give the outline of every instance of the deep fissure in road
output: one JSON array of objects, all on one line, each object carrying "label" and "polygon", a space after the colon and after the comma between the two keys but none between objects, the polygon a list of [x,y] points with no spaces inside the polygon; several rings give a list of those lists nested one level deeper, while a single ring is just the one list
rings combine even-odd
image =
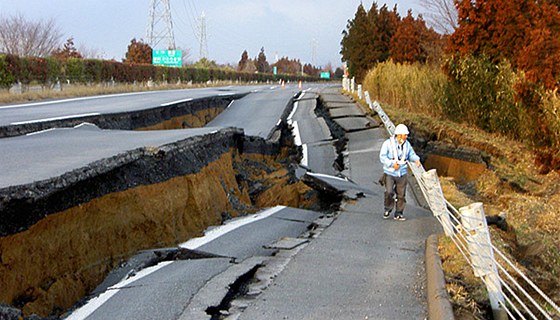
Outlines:
[{"label": "deep fissure in road", "polygon": [[346,137],[344,129],[338,124],[330,118],[328,111],[323,104],[322,98],[316,98],[317,104],[315,110],[314,110],[316,115],[324,119],[330,131],[333,138],[333,144],[335,148],[337,157],[336,158],[333,165],[337,171],[342,171],[345,169],[344,164],[344,159],[343,152],[345,149],[347,144],[348,138]]},{"label": "deep fissure in road", "polygon": [[248,292],[248,286],[250,282],[254,280],[254,276],[258,270],[263,265],[257,265],[236,279],[232,284],[230,284],[228,292],[222,300],[219,305],[215,306],[210,306],[206,309],[206,313],[211,316],[211,320],[218,320],[222,319],[226,315],[231,306],[231,302],[237,298],[244,295]]}]

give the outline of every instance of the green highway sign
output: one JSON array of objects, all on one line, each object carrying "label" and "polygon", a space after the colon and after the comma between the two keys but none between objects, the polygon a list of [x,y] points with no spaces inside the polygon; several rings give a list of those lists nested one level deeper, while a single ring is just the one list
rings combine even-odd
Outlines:
[{"label": "green highway sign", "polygon": [[182,67],[182,50],[152,50],[152,65],[158,65],[170,67]]},{"label": "green highway sign", "polygon": [[320,78],[325,79],[330,79],[330,72],[321,72],[320,74]]}]

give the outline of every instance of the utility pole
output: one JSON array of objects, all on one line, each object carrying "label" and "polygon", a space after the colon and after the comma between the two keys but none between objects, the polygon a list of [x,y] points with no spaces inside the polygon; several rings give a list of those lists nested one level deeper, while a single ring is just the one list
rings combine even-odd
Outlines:
[{"label": "utility pole", "polygon": [[149,45],[154,49],[163,41],[167,42],[167,49],[171,50],[175,50],[176,48],[173,29],[173,25],[171,17],[170,0],[151,0],[149,11],[147,34],[146,38]]},{"label": "utility pole", "polygon": [[314,67],[316,66],[317,49],[318,45],[318,42],[314,37],[311,42],[311,52],[312,50],[311,58],[311,62]]}]

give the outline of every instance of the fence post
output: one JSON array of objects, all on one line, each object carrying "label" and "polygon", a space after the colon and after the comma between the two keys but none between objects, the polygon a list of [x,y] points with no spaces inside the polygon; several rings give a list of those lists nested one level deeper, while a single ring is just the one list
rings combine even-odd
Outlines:
[{"label": "fence post", "polygon": [[350,84],[350,88],[352,93],[356,92],[355,91],[355,77],[352,77]]},{"label": "fence post", "polygon": [[504,303],[504,299],[492,247],[485,215],[482,203],[475,203],[459,209],[462,216],[462,223],[465,230],[468,247],[472,262],[475,276],[483,278],[486,285],[493,313],[494,319],[502,320],[508,319],[507,314],[502,306]]},{"label": "fence post", "polygon": [[435,169],[432,169],[427,171],[422,174],[421,178],[424,183],[426,187],[427,199],[429,206],[435,217],[439,217],[443,226],[445,234],[449,237],[453,236],[454,232],[453,226],[451,221],[441,186],[437,173]]}]

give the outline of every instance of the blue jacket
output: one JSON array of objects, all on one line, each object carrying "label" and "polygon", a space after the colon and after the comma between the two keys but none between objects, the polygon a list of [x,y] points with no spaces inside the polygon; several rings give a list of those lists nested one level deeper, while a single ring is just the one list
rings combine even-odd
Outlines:
[{"label": "blue jacket", "polygon": [[[394,137],[385,140],[382,146],[379,157],[380,160],[383,165],[383,169],[386,174],[397,177],[404,176],[407,172],[408,165],[406,161],[414,162],[420,159],[413,149],[408,140],[405,140],[404,144],[398,147],[398,143]],[[399,170],[395,170],[393,166],[398,160],[400,164]],[[398,155],[398,159],[393,155],[395,148]]]}]

